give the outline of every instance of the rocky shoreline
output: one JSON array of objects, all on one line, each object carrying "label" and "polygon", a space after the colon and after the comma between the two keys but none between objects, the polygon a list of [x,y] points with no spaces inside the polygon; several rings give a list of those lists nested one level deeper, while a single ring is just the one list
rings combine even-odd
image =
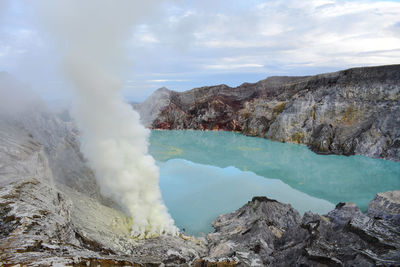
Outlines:
[{"label": "rocky shoreline", "polygon": [[181,129],[237,131],[250,136],[256,136],[278,141],[305,144],[316,153],[347,155],[359,154],[377,158],[400,161],[400,65],[356,68],[313,76],[293,77],[271,77],[252,84],[246,83],[234,88],[224,85],[197,88],[183,92],[177,92],[162,88],[158,90],[144,102],[132,105],[141,115],[143,122],[151,129]]},{"label": "rocky shoreline", "polygon": [[265,197],[255,197],[244,206],[231,214],[222,215],[212,223],[216,231],[208,236],[209,255],[212,259],[227,258],[252,266],[396,266],[400,264],[400,248],[399,235],[400,225],[398,220],[400,191],[380,193],[370,203],[370,208],[365,215],[352,203],[339,203],[334,210],[323,216],[307,212],[302,216],[288,204],[283,204]]},{"label": "rocky shoreline", "polygon": [[255,197],[241,208],[229,214],[219,216],[213,223],[215,231],[202,238],[187,236],[183,234],[142,240],[134,239],[130,236],[131,219],[126,216],[115,202],[102,196],[94,175],[80,151],[78,132],[72,123],[63,116],[52,113],[38,100],[16,112],[0,115],[0,266],[124,266],[321,266],[400,266],[400,190],[378,194],[371,202],[367,213],[362,213],[353,203],[339,203],[334,210],[323,216],[308,212],[302,216],[288,204],[284,204],[264,197]]},{"label": "rocky shoreline", "polygon": [[128,219],[119,212],[101,205],[95,200],[65,189],[66,194],[36,179],[18,181],[2,188],[0,192],[0,244],[0,259],[4,267],[19,264],[26,266],[52,266],[56,265],[91,266],[398,266],[400,262],[400,191],[388,192],[379,194],[371,201],[369,210],[365,215],[352,203],[339,203],[334,210],[323,216],[307,212],[302,216],[288,204],[283,204],[266,197],[255,197],[240,209],[229,214],[219,216],[213,223],[215,231],[204,238],[197,238],[183,235],[161,237],[143,240],[136,240],[129,237],[128,224],[123,222]]},{"label": "rocky shoreline", "polygon": [[334,210],[323,216],[308,212],[302,216],[288,204],[283,204],[265,197],[255,197],[240,209],[229,214],[219,216],[213,223],[215,231],[202,238],[181,235],[139,240],[130,237],[130,220],[115,203],[102,197],[93,175],[80,154],[76,133],[72,126],[44,110],[25,113],[22,120],[0,118],[1,167],[0,178],[0,259],[2,266],[13,266],[17,264],[26,266],[186,266],[400,266],[400,190],[378,194],[371,202],[367,213],[362,213],[353,203],[339,203]]}]

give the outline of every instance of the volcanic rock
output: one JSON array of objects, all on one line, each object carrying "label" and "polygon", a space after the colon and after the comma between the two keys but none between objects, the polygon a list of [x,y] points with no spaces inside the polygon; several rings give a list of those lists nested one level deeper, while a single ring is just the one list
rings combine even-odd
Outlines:
[{"label": "volcanic rock", "polygon": [[[400,262],[400,226],[387,219],[370,217],[364,214],[352,203],[339,203],[334,210],[324,216],[306,212],[302,218],[289,204],[283,204],[265,197],[255,197],[243,207],[232,213],[219,216],[213,223],[215,231],[207,236],[210,251],[207,260],[211,262],[216,262],[220,259],[244,266],[398,266]],[[400,191],[395,191],[398,195]],[[381,206],[377,206],[378,211]]]},{"label": "volcanic rock", "polygon": [[[72,121],[66,121],[50,111],[39,100],[19,106],[18,112],[0,112],[0,262],[7,267],[18,264],[33,266],[63,266],[67,265],[88,266],[160,266],[186,266],[206,255],[206,247],[205,240],[183,236],[165,236],[152,239],[136,240],[130,236],[131,219],[111,200],[103,197],[96,182],[94,173],[88,166],[80,150],[78,139],[79,134]],[[18,87],[11,80],[5,85]],[[5,90],[4,85],[0,76],[0,86]]]},{"label": "volcanic rock", "polygon": [[154,129],[182,129],[238,131],[246,135],[262,137],[278,141],[305,144],[317,153],[350,155],[357,154],[399,161],[400,157],[400,65],[356,68],[313,76],[295,77],[270,77],[255,83],[246,83],[234,88],[224,85],[197,88],[184,92],[176,92],[165,89],[158,90],[143,103],[134,106],[140,113],[147,126]]},{"label": "volcanic rock", "polygon": [[[14,112],[0,112],[0,261],[3,266],[63,266],[67,265],[84,266],[400,266],[399,191],[380,193],[370,203],[368,212],[364,215],[353,203],[339,203],[333,211],[324,216],[308,212],[302,216],[290,206],[265,197],[255,197],[240,209],[229,214],[219,216],[213,223],[215,231],[203,239],[183,235],[167,236],[142,240],[135,239],[130,236],[131,220],[115,202],[102,196],[93,173],[80,151],[79,134],[70,120],[49,111],[40,101],[35,101]],[[282,103],[273,102],[277,114],[286,108]],[[235,92],[236,98],[247,97],[240,92]],[[275,86],[278,81],[271,79],[271,84]]]},{"label": "volcanic rock", "polygon": [[378,193],[374,199],[369,203],[368,213],[367,214],[372,217],[378,218],[382,218],[387,220],[391,220],[395,224],[400,226],[400,191],[390,191],[383,193]]}]

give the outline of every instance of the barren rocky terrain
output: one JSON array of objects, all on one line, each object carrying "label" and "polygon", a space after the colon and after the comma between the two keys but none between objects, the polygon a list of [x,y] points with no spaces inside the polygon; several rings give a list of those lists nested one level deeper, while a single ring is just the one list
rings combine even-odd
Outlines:
[{"label": "barren rocky terrain", "polygon": [[350,155],[357,154],[399,161],[400,157],[400,65],[356,68],[336,72],[304,77],[271,77],[252,84],[246,83],[234,88],[224,85],[197,88],[183,92],[175,92],[162,87],[142,103],[133,105],[140,113],[146,126],[155,129],[182,129],[238,131],[246,135],[262,137],[278,141],[305,144],[317,153]]},{"label": "barren rocky terrain", "polygon": [[[80,151],[79,134],[71,121],[48,110],[40,100],[34,100],[15,113],[2,112],[0,118],[0,261],[2,266],[13,266],[17,264],[31,266],[256,266],[400,266],[400,190],[378,194],[371,202],[367,213],[362,213],[353,203],[339,203],[334,210],[324,216],[310,213],[301,215],[289,205],[280,203],[263,196],[254,198],[238,210],[218,217],[213,224],[215,231],[202,238],[181,235],[138,240],[130,236],[131,221],[112,200],[103,197],[96,182],[95,176]],[[398,85],[393,87],[397,94],[390,95],[388,88],[382,91],[387,99],[387,106],[397,113],[392,97],[398,97]],[[281,110],[276,111],[278,117],[289,113],[291,102]],[[397,150],[390,145],[386,150],[393,154]],[[386,123],[373,121],[374,125],[393,125]],[[300,78],[288,79],[298,83]],[[238,93],[238,97],[242,98],[244,94]]]}]

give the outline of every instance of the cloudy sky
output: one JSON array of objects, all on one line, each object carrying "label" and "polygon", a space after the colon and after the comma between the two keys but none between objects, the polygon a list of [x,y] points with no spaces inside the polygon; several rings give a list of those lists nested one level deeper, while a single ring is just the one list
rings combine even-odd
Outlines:
[{"label": "cloudy sky", "polygon": [[[150,16],[140,22],[126,39],[126,70],[119,75],[124,85],[124,96],[130,101],[141,101],[159,87],[165,86],[171,89],[181,91],[201,86],[225,83],[231,86],[236,86],[244,82],[254,82],[272,75],[305,75],[333,71],[358,66],[393,64],[400,64],[400,1],[354,0],[270,0],[266,1],[254,0],[177,0],[175,1],[160,1],[160,7]],[[41,29],[37,13],[27,0],[0,0],[0,71],[7,71],[31,86],[47,99],[54,99],[64,95],[58,90],[69,86],[60,73],[59,68],[60,55],[55,52],[54,44],[49,36]]]}]

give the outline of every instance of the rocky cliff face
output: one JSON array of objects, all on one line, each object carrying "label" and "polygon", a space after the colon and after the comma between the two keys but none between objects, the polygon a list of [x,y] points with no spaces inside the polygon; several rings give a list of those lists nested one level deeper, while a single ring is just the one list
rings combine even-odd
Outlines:
[{"label": "rocky cliff face", "polygon": [[[246,135],[257,136],[279,141],[305,144],[317,153],[353,155],[358,154],[393,160],[400,160],[400,64],[389,66],[355,68],[337,72],[305,77],[271,77],[253,84],[246,83],[234,88],[223,85],[198,88],[180,93],[163,89],[157,91],[145,102],[134,107],[146,118],[145,122],[150,128],[161,129],[183,129],[239,131]],[[145,108],[147,106],[158,107],[151,110]]]},{"label": "rocky cliff face", "polygon": [[363,214],[353,203],[340,203],[336,209],[325,216],[306,213],[303,217],[289,205],[262,197],[256,197],[240,209],[230,214],[222,215],[214,222],[215,231],[203,239],[182,235],[174,237],[166,236],[143,240],[132,239],[130,235],[131,220],[111,200],[103,198],[96,183],[95,176],[86,163],[79,150],[78,133],[71,122],[48,111],[40,101],[28,104],[17,112],[0,111],[0,265],[11,266],[19,264],[23,266],[208,266],[366,266],[400,266],[400,228],[399,224],[400,204],[400,191],[378,194],[370,204],[368,214]]},{"label": "rocky cliff face", "polygon": [[[237,211],[218,217],[213,224],[215,231],[204,238],[197,238],[181,235],[176,237],[168,236],[144,240],[131,239],[129,228],[132,222],[113,203],[102,198],[90,169],[86,169],[84,160],[77,165],[67,165],[71,168],[61,176],[56,168],[75,157],[80,158],[79,149],[75,155],[73,147],[79,147],[74,132],[69,130],[66,124],[53,115],[45,112],[36,115],[46,133],[35,132],[31,117],[29,125],[20,120],[0,119],[0,184],[0,259],[5,266],[17,264],[36,266],[70,265],[79,266],[352,266],[395,266],[400,264],[400,258],[399,191],[378,194],[371,203],[367,214],[363,214],[353,203],[339,203],[335,210],[324,216],[308,213],[302,216],[288,204],[283,204],[265,197],[256,197]],[[45,136],[59,144],[52,148],[49,142],[38,142]],[[70,178],[62,182],[64,175]],[[29,112],[28,117],[35,113]]]}]

